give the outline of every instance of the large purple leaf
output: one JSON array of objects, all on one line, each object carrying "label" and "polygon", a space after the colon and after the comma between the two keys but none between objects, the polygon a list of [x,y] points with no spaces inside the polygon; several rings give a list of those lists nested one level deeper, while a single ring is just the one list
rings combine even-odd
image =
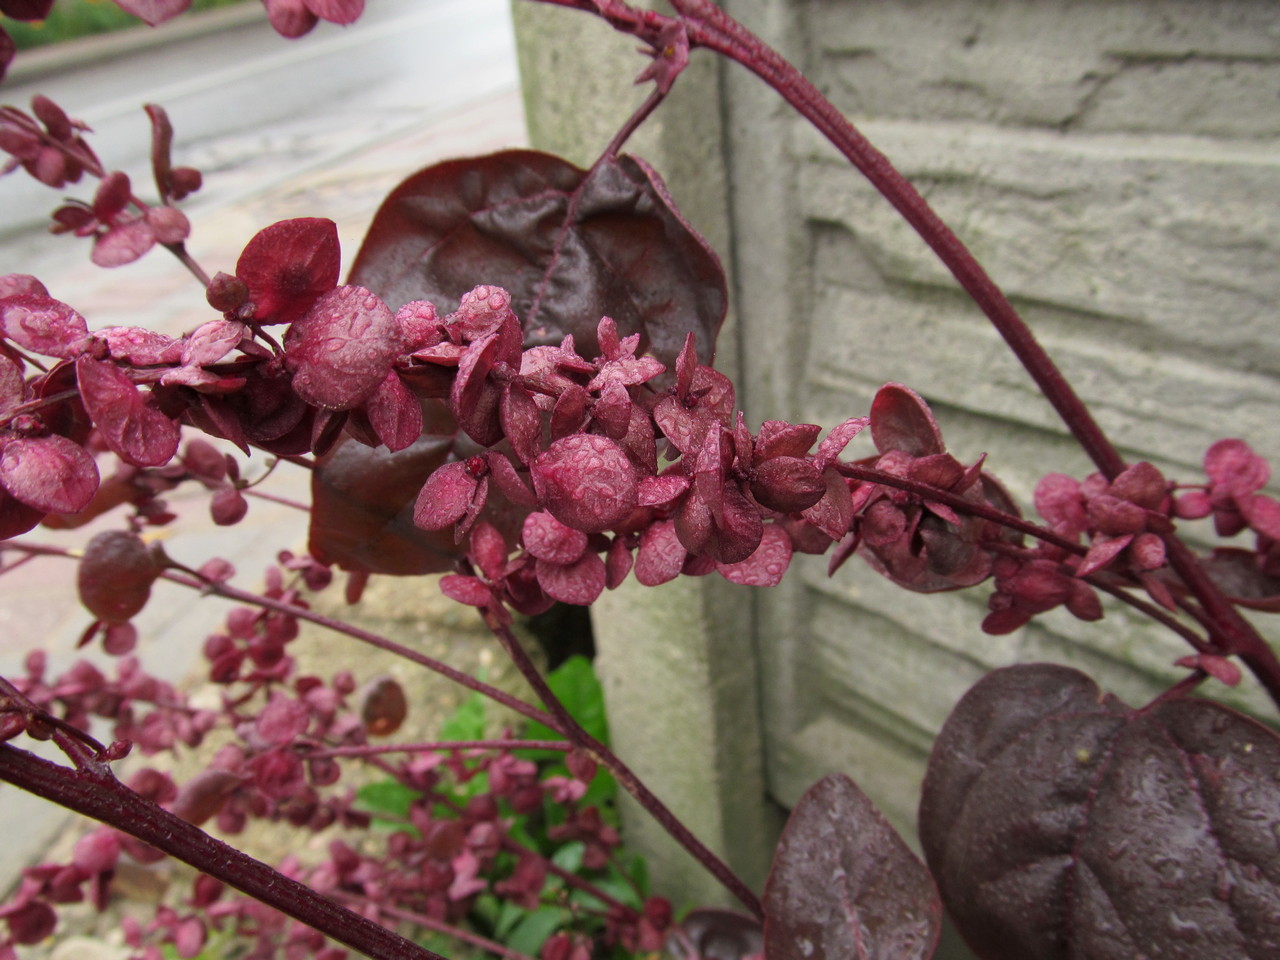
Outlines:
[{"label": "large purple leaf", "polygon": [[1280,580],[1261,569],[1259,555],[1253,551],[1229,547],[1214,549],[1210,556],[1202,559],[1201,564],[1214,582],[1233,603],[1253,609],[1270,612],[1280,612]]},{"label": "large purple leaf", "polygon": [[1162,700],[1142,710],[1131,709],[1075,670],[1051,665],[1024,665],[993,672],[962,698],[933,746],[919,819],[922,845],[956,926],[980,958],[1028,960],[1237,957],[1258,959],[1280,956],[1280,739],[1271,730],[1214,702],[1191,698]]},{"label": "large purple leaf", "polygon": [[766,957],[773,960],[923,960],[932,956],[940,933],[941,905],[929,873],[862,791],[845,775],[833,774],[813,785],[793,810],[776,851],[764,896]]},{"label": "large purple leaf", "polygon": [[312,505],[308,550],[321,562],[333,563],[346,570],[395,575],[416,575],[449,571],[458,553],[451,530],[429,532],[414,525],[414,504],[425,481],[444,462],[452,447],[452,436],[424,436],[408,448],[392,453],[386,447],[370,448],[350,438],[343,438],[320,462],[312,474]]},{"label": "large purple leaf", "polygon": [[410,177],[389,196],[379,211],[354,264],[349,281],[370,288],[391,305],[426,299],[444,313],[455,309],[462,295],[481,282],[505,287],[512,295],[512,306],[524,325],[526,345],[557,344],[570,333],[585,357],[596,353],[596,326],[603,315],[615,319],[620,336],[640,333],[643,349],[671,368],[688,332],[695,333],[701,362],[708,364],[727,304],[725,279],[717,256],[675,209],[659,176],[641,161],[624,155],[589,174],[558,158],[534,151],[516,150],[435,165]]}]

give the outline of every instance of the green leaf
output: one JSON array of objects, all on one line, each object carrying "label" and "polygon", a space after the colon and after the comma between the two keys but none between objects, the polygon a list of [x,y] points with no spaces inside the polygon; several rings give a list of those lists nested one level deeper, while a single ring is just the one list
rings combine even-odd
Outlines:
[{"label": "green leaf", "polygon": [[486,712],[484,698],[478,693],[473,692],[442,724],[439,733],[440,740],[476,740],[485,738],[486,728]]},{"label": "green leaf", "polygon": [[[608,746],[609,738],[602,688],[587,658],[579,655],[568,659],[547,677],[548,685],[570,713],[591,736]],[[564,738],[540,723],[531,722],[524,733],[527,738],[557,740]],[[536,760],[555,759],[564,755],[554,751],[520,750],[520,756]]]},{"label": "green leaf", "polygon": [[531,956],[537,956],[544,942],[558,929],[570,921],[571,913],[559,907],[544,906],[526,916],[513,930],[506,944],[510,949]]},{"label": "green leaf", "polygon": [[493,939],[506,943],[509,933],[531,912],[518,906],[513,901],[503,900],[496,921],[493,926]]},{"label": "green leaf", "polygon": [[356,808],[372,814],[376,817],[380,814],[396,818],[407,818],[412,803],[421,796],[420,792],[414,790],[394,780],[388,780],[366,784],[356,791]]},{"label": "green leaf", "polygon": [[550,859],[555,865],[572,873],[577,873],[581,868],[585,850],[585,843],[581,841],[572,841],[557,849]]}]

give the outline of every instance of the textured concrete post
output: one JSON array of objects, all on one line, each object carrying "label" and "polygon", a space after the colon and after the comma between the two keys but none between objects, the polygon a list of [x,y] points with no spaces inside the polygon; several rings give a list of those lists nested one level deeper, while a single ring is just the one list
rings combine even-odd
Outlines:
[{"label": "textured concrete post", "polygon": [[[712,576],[645,589],[631,581],[601,599],[592,610],[598,649],[597,667],[604,685],[615,747],[687,825],[753,887],[761,887],[780,820],[764,789],[751,592]],[[646,93],[631,82],[646,62],[634,54],[636,44],[596,18],[563,9],[518,2],[513,4],[531,143],[587,167]],[[720,65],[706,53],[697,55],[670,98],[625,149],[649,160],[659,170],[683,213],[724,257],[728,248],[727,192],[722,150]],[[646,855],[658,888],[699,903],[727,902],[725,892],[642,811],[623,806],[628,843]],[[737,358],[732,318],[720,337],[716,366],[734,376]]]},{"label": "textured concrete post", "polygon": [[[1171,479],[1196,482],[1204,450],[1219,436],[1244,436],[1265,456],[1280,457],[1280,339],[1277,335],[1280,139],[1280,17],[1272,0],[1066,0],[1057,4],[1019,0],[722,0],[728,11],[788,56],[889,156],[988,267],[1130,461],[1151,460]],[[705,163],[714,184],[727,168],[732,248],[708,227],[719,250],[733,250],[740,400],[753,424],[769,417],[831,425],[864,411],[887,380],[910,384],[929,400],[953,453],[968,463],[980,455],[1028,511],[1037,478],[1055,470],[1083,478],[1093,469],[982,316],[924,244],[840,157],[751,75],[728,66],[705,87],[682,80],[651,136],[662,169],[688,171],[671,184],[681,202]],[[768,789],[784,805],[832,769],[853,775],[899,828],[911,835],[924,763],[937,730],[962,692],[992,667],[1040,659],[1076,666],[1128,701],[1142,703],[1176,676],[1182,641],[1119,608],[1095,625],[1055,613],[1005,638],[981,634],[987,590],[923,596],[899,590],[855,560],[830,579],[824,558],[801,557],[783,586],[742,601],[728,622],[755,639]],[[698,586],[702,600],[674,618],[667,593],[651,596],[654,622],[680,622],[689,630],[655,636],[674,650],[706,651],[688,662],[665,654],[680,683],[646,674],[649,710],[665,715],[687,700],[705,661],[709,690],[721,676],[715,639],[689,640],[698,622],[717,623],[709,587]],[[529,107],[535,138],[550,144],[556,110],[567,127],[584,122],[570,97],[599,81],[579,79]],[[526,77],[570,76],[565,46],[532,47],[525,40]],[[1255,685],[1213,694],[1247,710],[1274,716]],[[580,39],[575,70],[595,70],[612,56]],[[725,149],[718,154],[700,134],[713,122]],[[687,146],[699,160],[682,168],[677,148]],[[619,688],[636,678],[610,668]],[[874,452],[860,439],[851,455]]]}]

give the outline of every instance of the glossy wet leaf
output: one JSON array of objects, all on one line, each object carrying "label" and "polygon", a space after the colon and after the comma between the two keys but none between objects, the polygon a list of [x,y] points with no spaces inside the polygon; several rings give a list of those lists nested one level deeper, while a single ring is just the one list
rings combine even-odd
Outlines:
[{"label": "glossy wet leaf", "polygon": [[794,808],[779,843],[764,894],[766,957],[775,960],[923,960],[933,955],[940,929],[941,905],[929,873],[866,796],[847,776],[833,773],[814,785]]},{"label": "glossy wet leaf", "polygon": [[156,406],[150,394],[145,395],[136,388],[126,373],[112,363],[94,360],[85,354],[76,361],[75,368],[81,396],[85,407],[109,447],[123,459],[136,466],[159,466],[168,462],[176,453],[180,438],[178,425]]},{"label": "glossy wet leaf", "polygon": [[235,275],[248,286],[250,298],[255,307],[254,320],[259,323],[289,323],[302,316],[316,299],[336,286],[340,268],[340,249],[336,225],[330,220],[319,218],[296,218],[275,223],[256,234],[246,246],[237,263]]},{"label": "glossy wet leaf", "polygon": [[1280,741],[1271,730],[1214,702],[1197,698],[1169,699],[1138,711],[1103,693],[1086,675],[1064,667],[1027,664],[993,672],[962,698],[935,743],[925,782],[919,825],[922,845],[957,928],[980,957],[1025,960],[1163,958],[1272,957],[1280,955],[1280,781]]},{"label": "glossy wet leaf", "polygon": [[345,410],[359,405],[374,392],[390,372],[392,362],[401,350],[399,330],[392,311],[379,299],[361,286],[344,286],[323,294],[302,317],[290,326],[284,338],[286,365],[293,373],[293,388],[307,403],[333,410]]},{"label": "glossy wet leaf", "polygon": [[442,311],[452,310],[464,294],[480,283],[500,285],[512,293],[512,306],[524,325],[526,344],[558,344],[571,333],[584,356],[596,354],[596,327],[602,316],[613,317],[622,336],[641,333],[643,350],[670,367],[689,333],[694,331],[702,362],[708,363],[727,304],[724,276],[716,255],[675,209],[658,175],[642,161],[627,156],[601,166],[591,176],[561,159],[535,151],[513,150],[478,158],[448,162],[422,170],[397,187],[378,212],[353,267],[349,281],[368,287],[390,303],[429,299]]},{"label": "glossy wet leaf", "polygon": [[53,435],[44,437],[15,439],[0,448],[0,485],[14,497],[28,506],[46,513],[76,513],[88,506],[98,488],[99,474],[93,458],[79,445],[64,437]]}]

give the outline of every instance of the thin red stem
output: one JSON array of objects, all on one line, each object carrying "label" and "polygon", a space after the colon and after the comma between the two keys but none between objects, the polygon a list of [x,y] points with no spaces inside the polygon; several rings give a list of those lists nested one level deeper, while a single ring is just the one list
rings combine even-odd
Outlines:
[{"label": "thin red stem", "polygon": [[502,644],[508,655],[548,710],[556,719],[560,732],[611,772],[615,778],[670,835],[693,856],[758,919],[763,919],[763,909],[758,897],[722,860],[700,841],[624,762],[586,731],[572,716],[556,696],[504,622],[500,614],[488,608],[482,608],[481,612],[486,623]]},{"label": "thin red stem", "polygon": [[440,956],[349,910],[235,848],[204,833],[200,829],[154,803],[143,798],[119,782],[107,766],[69,769],[4,743],[0,748],[0,779],[126,833],[223,882],[367,956],[381,960],[446,960]]},{"label": "thin red stem", "polygon": [[567,751],[573,748],[569,741],[503,739],[486,740],[439,741],[403,744],[350,746],[306,750],[307,758],[362,757],[405,752],[412,753],[463,750],[511,750],[522,749]]}]

